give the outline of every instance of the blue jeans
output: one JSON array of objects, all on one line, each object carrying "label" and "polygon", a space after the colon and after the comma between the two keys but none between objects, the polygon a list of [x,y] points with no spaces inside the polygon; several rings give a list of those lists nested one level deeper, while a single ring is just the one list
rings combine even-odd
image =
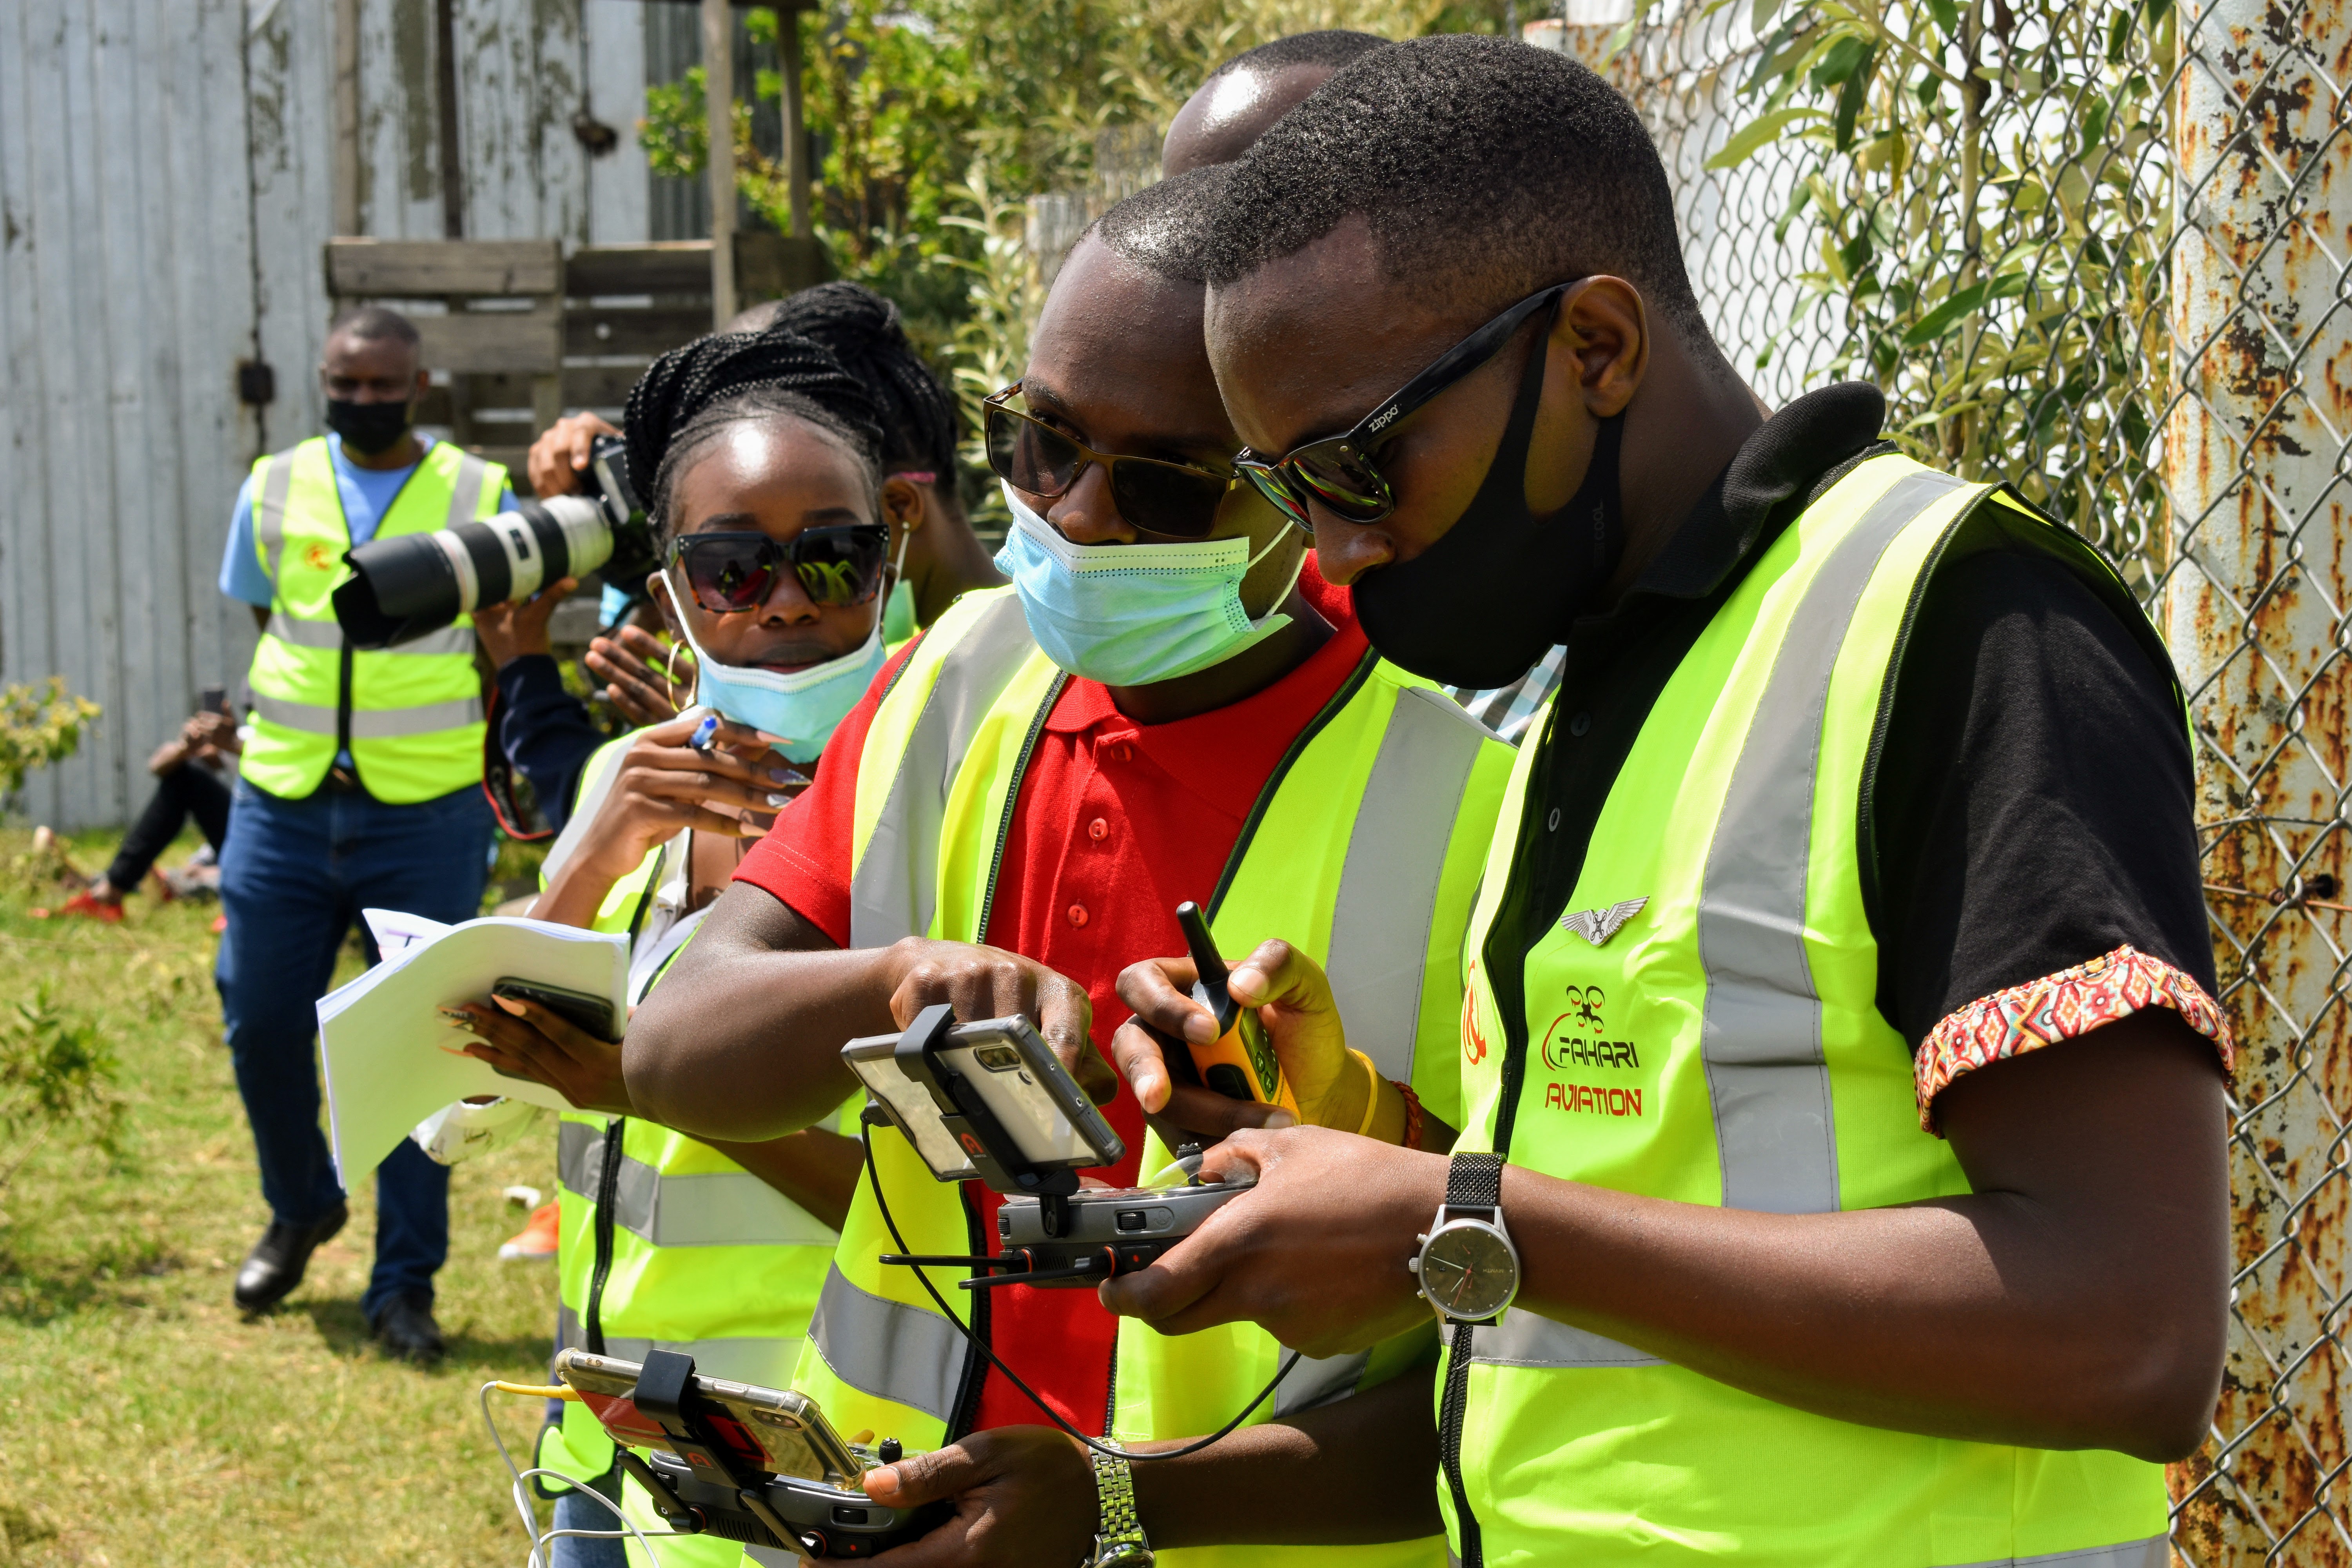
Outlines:
[{"label": "blue jeans", "polygon": [[[565,1537],[549,1542],[549,1568],[626,1568],[627,1553],[624,1541]],[[553,1528],[614,1531],[623,1526],[617,1514],[574,1489],[559,1495],[552,1510]],[[617,1471],[608,1479],[615,1501],[619,1491]]]},{"label": "blue jeans", "polygon": [[[362,907],[383,907],[452,923],[478,915],[494,821],[488,802],[476,786],[415,805],[387,805],[358,792],[320,791],[303,800],[283,800],[240,780],[220,861],[222,899],[228,924],[215,967],[236,1079],[255,1137],[265,1198],[278,1220],[299,1226],[318,1222],[343,1200],[320,1127],[314,1003],[330,988],[338,950]],[[377,1167],[376,1262],[361,1309],[370,1322],[396,1296],[431,1303],[433,1279],[447,1252],[447,1171],[405,1140]],[[380,956],[362,928],[370,963]]]}]

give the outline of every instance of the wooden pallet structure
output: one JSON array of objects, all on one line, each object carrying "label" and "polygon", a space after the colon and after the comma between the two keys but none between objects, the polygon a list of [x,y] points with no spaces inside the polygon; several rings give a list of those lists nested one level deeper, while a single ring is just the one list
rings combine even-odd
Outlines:
[{"label": "wooden pallet structure", "polygon": [[[615,418],[630,387],[652,359],[712,327],[711,241],[697,240],[579,248],[566,258],[558,240],[394,240],[336,237],[325,246],[326,289],[335,309],[381,302],[408,314],[420,331],[423,363],[436,381],[418,421],[508,467],[520,490],[524,489],[523,457],[530,441],[567,410],[593,409]],[[827,277],[822,248],[814,240],[757,231],[731,237],[737,287],[742,301],[782,297]]]}]

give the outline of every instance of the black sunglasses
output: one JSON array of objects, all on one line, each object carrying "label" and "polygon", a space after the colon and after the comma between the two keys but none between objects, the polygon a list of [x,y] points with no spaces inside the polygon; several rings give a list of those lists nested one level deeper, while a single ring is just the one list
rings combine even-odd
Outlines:
[{"label": "black sunglasses", "polygon": [[1391,514],[1396,504],[1391,484],[1368,454],[1367,447],[1425,405],[1492,359],[1532,315],[1559,298],[1571,284],[1562,283],[1539,290],[1490,321],[1438,358],[1345,434],[1307,443],[1279,459],[1268,460],[1244,447],[1235,459],[1235,467],[1276,509],[1311,535],[1310,501],[1342,520],[1361,524],[1374,523]]},{"label": "black sunglasses", "polygon": [[1101,455],[1059,430],[1005,405],[1023,386],[1018,381],[983,401],[989,463],[993,472],[1020,490],[1054,499],[1066,494],[1090,463],[1103,468],[1120,517],[1138,530],[1173,538],[1202,539],[1213,532],[1218,510],[1236,481],[1231,475],[1158,459]]},{"label": "black sunglasses", "polygon": [[888,531],[887,525],[860,523],[814,527],[781,542],[764,532],[719,531],[681,536],[671,542],[667,554],[670,564],[683,563],[685,577],[698,605],[712,613],[728,614],[759,609],[774,591],[782,566],[789,563],[803,593],[818,605],[843,607],[866,604],[878,593],[887,558]]}]

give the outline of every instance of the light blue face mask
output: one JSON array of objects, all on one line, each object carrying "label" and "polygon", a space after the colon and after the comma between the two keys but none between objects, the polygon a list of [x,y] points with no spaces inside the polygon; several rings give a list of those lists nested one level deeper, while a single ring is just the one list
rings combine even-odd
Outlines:
[{"label": "light blue face mask", "polygon": [[[1230,659],[1289,624],[1289,616],[1276,611],[1253,623],[1242,606],[1240,588],[1249,571],[1284,539],[1286,529],[1253,557],[1245,536],[1188,542],[1085,546],[1068,542],[1005,484],[1003,490],[1015,522],[995,564],[1012,579],[1030,631],[1043,651],[1063,670],[1111,686],[1139,686],[1171,679]],[[1286,600],[1305,563],[1302,550],[1298,565],[1275,603]]]},{"label": "light blue face mask", "polygon": [[[879,614],[872,633],[861,647],[847,655],[790,672],[727,665],[713,659],[698,644],[685,616],[677,617],[696,660],[695,700],[729,719],[785,740],[777,749],[795,763],[816,760],[835,729],[865,693],[886,658]],[[670,588],[678,605],[692,603],[673,576]]]}]

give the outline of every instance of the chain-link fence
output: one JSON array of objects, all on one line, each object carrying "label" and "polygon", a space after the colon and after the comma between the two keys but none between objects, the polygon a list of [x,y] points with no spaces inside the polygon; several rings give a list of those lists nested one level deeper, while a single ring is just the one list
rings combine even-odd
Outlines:
[{"label": "chain-link fence", "polygon": [[[1727,168],[1709,163],[1765,107],[1748,93],[1789,34],[1757,36],[1750,6],[1661,8],[1602,69],[1644,110],[1675,183],[1694,281],[1726,348],[1772,402],[1845,374],[1870,376],[1890,391],[1896,426],[1925,457],[1980,477],[2007,477],[2112,552],[2165,629],[2189,693],[2199,752],[2200,831],[2222,993],[2241,1048],[2231,1100],[2235,1277],[2222,1401],[2205,1448],[2173,1470],[2175,1560],[2190,1564],[2352,1564],[2352,1463],[2343,1411],[2352,1098],[2352,903],[2345,902],[2347,796],[2352,787],[2352,10],[2344,0],[2218,0],[2074,7],[1979,0],[1950,41],[1972,53],[1989,87],[1942,124],[1943,144],[1848,148],[1779,140]],[[1903,180],[1902,159],[1976,159],[1958,177]],[[1601,62],[1607,29],[1568,27],[1570,51]],[[1935,307],[1980,284],[1975,308],[1938,323]]]}]

